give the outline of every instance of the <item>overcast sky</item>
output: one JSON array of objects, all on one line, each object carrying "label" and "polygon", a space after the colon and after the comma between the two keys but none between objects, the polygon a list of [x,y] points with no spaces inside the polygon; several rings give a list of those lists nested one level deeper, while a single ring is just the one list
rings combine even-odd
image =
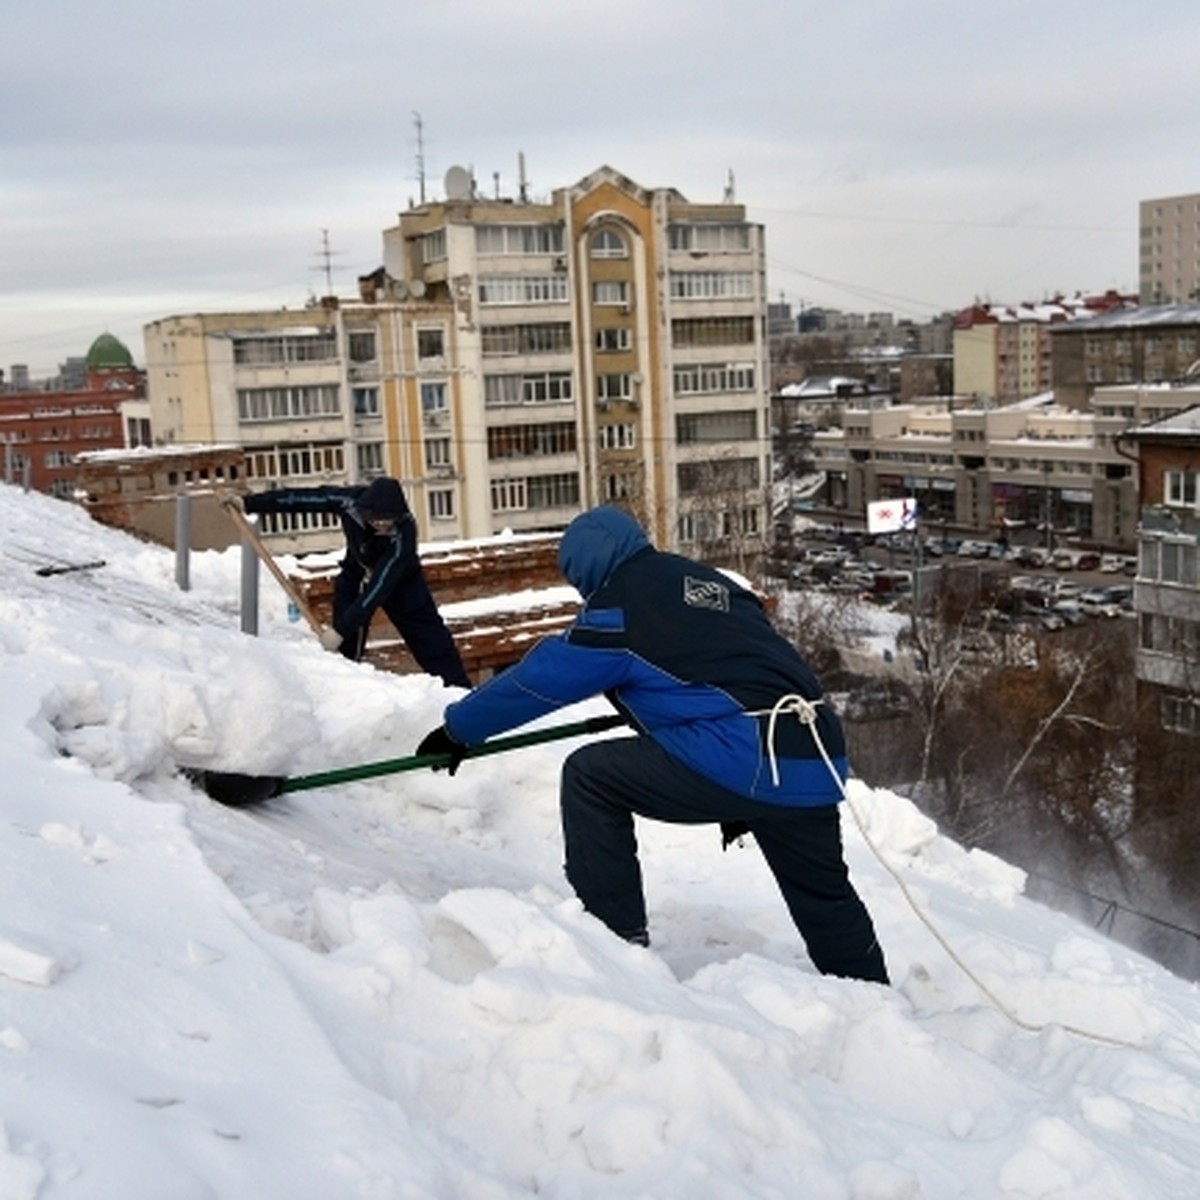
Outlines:
[{"label": "overcast sky", "polygon": [[1200,191],[1199,3],[1170,0],[1139,8],[1114,0],[965,4],[958,0],[606,0],[362,0],[348,7],[308,0],[107,0],[6,0],[0,11],[0,368],[25,362],[37,378],[111,331],[143,362],[142,325],[173,313],[299,305],[325,290],[321,232],[327,229],[334,291],[345,294],[382,261],[381,233],[419,195],[422,160],[427,198],[440,199],[449,166],[472,168],[483,191],[516,192],[520,154],[535,200],[607,164],[647,187],[676,187],[692,202],[720,202],[731,171],[737,198],[765,228],[772,299],[925,319],[983,298],[1005,303],[1079,290],[1136,289],[1138,200]]}]

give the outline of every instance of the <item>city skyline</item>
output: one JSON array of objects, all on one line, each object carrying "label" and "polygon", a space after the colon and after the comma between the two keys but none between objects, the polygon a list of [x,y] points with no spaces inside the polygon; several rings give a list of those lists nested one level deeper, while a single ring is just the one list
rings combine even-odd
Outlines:
[{"label": "city skyline", "polygon": [[539,5],[529,0],[401,7],[370,0],[339,21],[314,2],[246,7],[213,0],[201,8],[165,11],[142,0],[114,0],[101,18],[78,0],[52,6],[17,5],[0,19],[9,53],[0,126],[6,180],[0,191],[0,369],[23,363],[37,379],[108,331],[143,361],[142,325],[172,314],[302,306],[327,287],[344,296],[382,262],[382,234],[413,201],[441,198],[450,167],[470,169],[482,194],[517,196],[523,183],[534,200],[608,165],[648,188],[674,187],[694,203],[717,203],[728,190],[766,230],[768,300],[925,320],[979,300],[1008,303],[1079,291],[1137,291],[1138,202],[1198,189],[1186,154],[1200,90],[1188,59],[1200,9],[1172,0],[1135,20],[1113,0],[1039,8],[1032,26],[1016,6],[974,12],[945,2],[838,6],[749,0],[735,21],[716,3]]}]

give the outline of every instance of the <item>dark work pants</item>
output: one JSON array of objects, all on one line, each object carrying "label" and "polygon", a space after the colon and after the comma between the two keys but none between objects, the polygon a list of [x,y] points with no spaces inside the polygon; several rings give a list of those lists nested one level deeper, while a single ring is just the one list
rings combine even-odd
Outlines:
[{"label": "dark work pants", "polygon": [[[448,685],[468,688],[472,686],[452,637],[444,623],[423,576],[418,573],[403,582],[393,590],[381,606],[390,621],[400,634],[419,667],[427,674],[440,677]],[[355,661],[360,661],[365,651],[369,621],[343,641],[341,653]],[[354,593],[344,589],[337,589],[335,584],[335,611],[343,611],[354,599]]]},{"label": "dark work pants", "polygon": [[647,736],[596,741],[573,752],[564,763],[560,794],[567,877],[585,907],[618,935],[636,941],[647,931],[646,910],[634,828],[633,815],[678,824],[747,821],[779,888],[815,966],[821,973],[888,983],[887,971],[870,916],[849,879],[842,848],[838,806],[802,808],[776,806],[746,799],[709,781],[667,754]]}]

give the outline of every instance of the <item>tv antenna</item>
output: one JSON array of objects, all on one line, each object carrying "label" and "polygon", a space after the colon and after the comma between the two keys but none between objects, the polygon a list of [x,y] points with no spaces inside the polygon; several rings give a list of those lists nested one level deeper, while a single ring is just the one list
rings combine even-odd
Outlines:
[{"label": "tv antenna", "polygon": [[423,121],[420,113],[414,110],[413,114],[416,131],[417,145],[416,161],[420,203],[424,205],[426,198],[423,128]]},{"label": "tv antenna", "polygon": [[322,229],[322,250],[316,255],[324,261],[322,268],[325,279],[325,296],[333,297],[332,270],[332,257],[343,252],[333,251],[330,247],[328,229]]}]

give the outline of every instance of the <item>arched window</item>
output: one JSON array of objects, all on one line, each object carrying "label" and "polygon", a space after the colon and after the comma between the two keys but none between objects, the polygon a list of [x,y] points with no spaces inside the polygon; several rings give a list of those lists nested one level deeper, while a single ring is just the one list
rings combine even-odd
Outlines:
[{"label": "arched window", "polygon": [[602,228],[594,235],[591,246],[591,254],[593,258],[627,258],[628,248],[624,238],[615,230],[611,228]]}]

